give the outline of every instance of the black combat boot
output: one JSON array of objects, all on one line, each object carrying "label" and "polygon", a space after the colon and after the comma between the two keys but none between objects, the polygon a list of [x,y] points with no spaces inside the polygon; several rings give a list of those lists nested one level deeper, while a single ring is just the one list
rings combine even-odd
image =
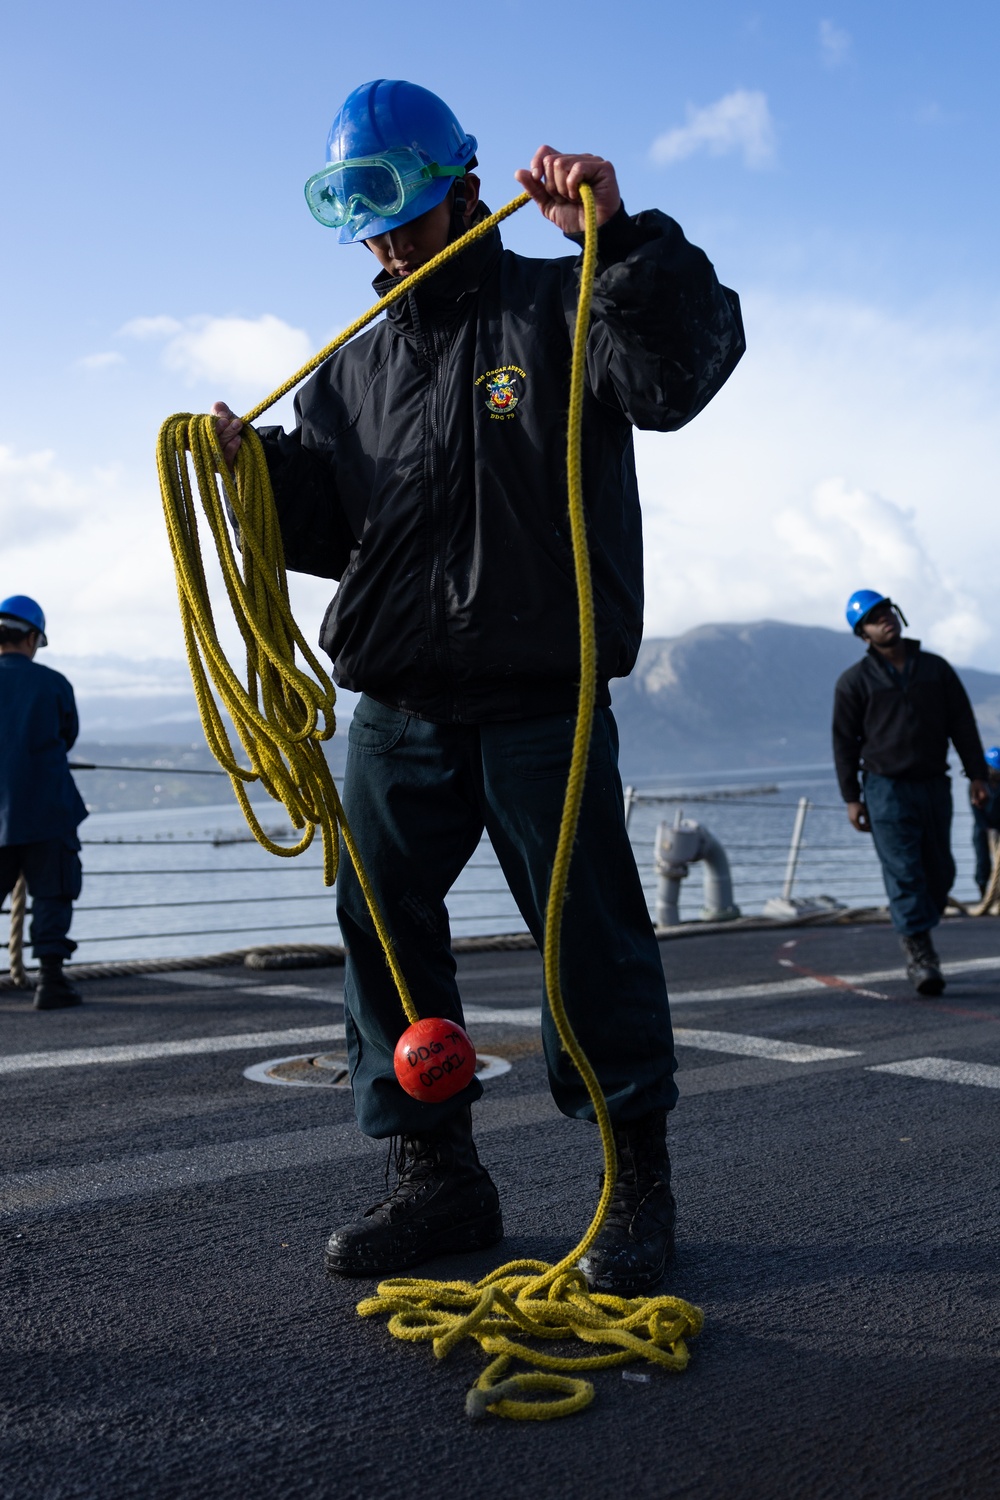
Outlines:
[{"label": "black combat boot", "polygon": [[946,984],[940,968],[940,962],[933,945],[929,930],[921,933],[901,936],[900,943],[907,960],[907,976],[919,995],[938,996],[944,991]]},{"label": "black combat boot", "polygon": [[35,991],[33,1005],[36,1010],[45,1010],[75,1006],[82,1003],[82,996],[75,986],[68,980],[63,971],[63,958],[59,955],[44,955],[39,958],[40,968],[40,976]]},{"label": "black combat boot", "polygon": [[666,1113],[662,1109],[615,1128],[614,1135],[618,1159],[618,1175],[607,1218],[594,1244],[578,1263],[592,1290],[626,1296],[638,1296],[657,1288],[674,1253],[675,1202],[670,1189],[671,1168],[666,1143]]},{"label": "black combat boot", "polygon": [[472,1135],[471,1111],[467,1108],[443,1129],[423,1136],[401,1136],[394,1156],[399,1180],[389,1197],[370,1208],[359,1221],[335,1230],[327,1243],[325,1262],[328,1272],[341,1275],[375,1277],[403,1271],[436,1256],[483,1249],[498,1243],[504,1234],[497,1190],[478,1157]]}]

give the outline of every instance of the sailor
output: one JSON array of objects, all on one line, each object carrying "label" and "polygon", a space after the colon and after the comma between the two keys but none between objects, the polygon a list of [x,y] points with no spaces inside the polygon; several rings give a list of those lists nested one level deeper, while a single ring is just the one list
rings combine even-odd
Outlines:
[{"label": "sailor", "polygon": [[81,994],[63,973],[63,963],[78,946],[69,938],[73,901],[80,895],[82,876],[77,827],[88,814],[68,767],[67,754],[79,734],[74,692],[67,678],[34,660],[37,650],[47,645],[44,615],[38,603],[25,595],[15,595],[0,601],[0,800],[0,900],[6,899],[23,873],[32,902],[31,945],[41,968],[33,1005],[41,1011],[80,1004]]},{"label": "sailor", "polygon": [[952,803],[947,744],[952,741],[969,779],[972,805],[980,808],[988,800],[987,767],[971,704],[959,677],[947,661],[922,649],[919,641],[901,636],[906,617],[886,595],[864,588],[851,595],[846,608],[847,623],[869,647],[863,659],[840,676],[836,685],[833,721],[834,756],[840,788],[851,824],[861,833],[871,832],[882,867],[891,918],[906,957],[908,977],[920,995],[939,995],[946,986],[930,933],[940,920],[956,873],[950,845]]},{"label": "sailor", "polygon": [[991,845],[990,832],[1000,833],[1000,746],[993,746],[984,751],[988,770],[988,798],[980,804],[972,803],[973,823],[973,845],[976,861],[975,879],[981,895],[985,895],[992,871],[994,860]]},{"label": "sailor", "polygon": [[[579,258],[527,259],[505,250],[495,228],[328,361],[298,394],[296,430],[261,429],[289,567],[340,581],[320,634],[339,685],[363,694],[351,723],[343,800],[421,1015],[462,1020],[445,897],[486,831],[526,924],[539,944],[570,758],[579,679],[577,604],[567,518],[565,434]],[[610,1104],[620,1170],[613,1209],[583,1268],[593,1288],[632,1294],[657,1284],[672,1252],[674,1215],[665,1119],[676,1100],[672,1036],[663,967],[625,826],[608,680],[631,672],[643,628],[641,521],[632,446],[632,426],[672,432],[697,415],[729,376],[745,348],[738,300],[672,219],[656,210],[628,216],[609,160],[542,146],[516,177],[549,222],[579,247],[585,224],[579,184],[590,183],[596,203],[599,254],[584,417],[585,495],[596,600],[600,683],[585,793],[564,921],[563,977],[571,1021]],[[387,1199],[330,1236],[325,1262],[333,1273],[374,1276],[403,1269],[437,1254],[493,1245],[503,1234],[497,1191],[475,1153],[469,1107],[482,1093],[477,1080],[442,1105],[412,1100],[395,1081],[392,1052],[406,1022],[353,869],[342,863],[337,906],[346,951],[345,1014],[356,1114],[365,1134],[396,1138],[399,1181]],[[382,296],[489,212],[480,200],[475,142],[440,97],[406,81],[379,80],[354,90],[334,119],[326,164],[305,186],[310,210],[341,244],[365,244],[379,265],[374,288]],[[542,1037],[552,1093],[564,1115],[592,1119],[588,1096],[543,1006]],[[240,422],[223,402],[215,404],[219,437],[230,463],[238,450]]]}]

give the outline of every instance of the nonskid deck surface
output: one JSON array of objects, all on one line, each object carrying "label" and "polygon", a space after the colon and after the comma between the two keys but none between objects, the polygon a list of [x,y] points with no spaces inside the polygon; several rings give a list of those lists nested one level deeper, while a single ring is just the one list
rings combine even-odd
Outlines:
[{"label": "nonskid deck surface", "polygon": [[[268,1059],[342,1048],[342,971],[210,971],[88,983],[80,1010],[36,1013],[24,995],[0,993],[4,1115],[0,1231],[7,1294],[0,1302],[6,1370],[0,1408],[0,1488],[5,1497],[337,1496],[337,1500],[398,1500],[474,1490],[484,1497],[855,1497],[989,1496],[1000,1483],[997,1121],[1000,1117],[1000,924],[949,921],[938,936],[949,984],[940,1000],[919,1000],[906,986],[893,933],[881,926],[707,935],[662,945],[679,1045],[681,1102],[670,1123],[680,1217],[679,1258],[665,1288],[704,1307],[707,1323],[685,1375],[638,1380],[599,1371],[595,1404],[584,1415],[555,1424],[467,1423],[462,1404],[479,1356],[462,1350],[442,1364],[353,1314],[362,1285],[325,1280],[321,1265],[324,1234],[380,1195],[385,1149],[358,1137],[345,1089],[262,1086],[243,1071]],[[596,1199],[599,1151],[593,1128],[561,1119],[548,1097],[538,1035],[540,964],[535,953],[484,953],[459,962],[470,1031],[480,1050],[510,1060],[512,1071],[491,1080],[476,1111],[479,1146],[502,1191],[508,1235],[502,1255],[559,1256],[586,1225]],[[478,1276],[498,1261],[497,1252],[431,1265],[428,1274]]]}]

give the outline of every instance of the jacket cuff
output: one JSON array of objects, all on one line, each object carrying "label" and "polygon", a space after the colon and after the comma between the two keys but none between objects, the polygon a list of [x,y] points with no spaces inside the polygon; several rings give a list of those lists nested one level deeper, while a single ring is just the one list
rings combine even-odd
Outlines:
[{"label": "jacket cuff", "polygon": [[[605,267],[625,260],[630,253],[649,241],[649,233],[642,231],[621,203],[615,215],[598,229],[597,246],[598,260]],[[585,237],[583,233],[570,233],[564,236],[582,248]]]}]

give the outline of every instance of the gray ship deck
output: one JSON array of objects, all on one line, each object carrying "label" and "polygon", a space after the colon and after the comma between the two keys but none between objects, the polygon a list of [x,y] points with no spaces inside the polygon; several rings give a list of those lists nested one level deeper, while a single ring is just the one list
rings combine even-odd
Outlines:
[{"label": "gray ship deck", "polygon": [[[403,1346],[352,1309],[368,1285],[327,1281],[320,1265],[325,1231],[379,1194],[385,1151],[355,1134],[349,1093],[332,1087],[275,1087],[245,1079],[243,1069],[266,1059],[338,1048],[342,973],[336,969],[255,974],[234,969],[87,982],[79,1011],[33,1013],[28,996],[1,992],[5,1139],[0,1227],[5,1275],[0,1489],[5,1497],[335,1497],[339,1500],[416,1500],[425,1496],[665,1497],[988,1497],[1000,1492],[997,1122],[1000,1105],[1000,929],[989,919],[948,921],[939,938],[950,984],[940,1000],[919,1000],[905,986],[894,937],[884,925],[708,934],[662,945],[678,1031],[682,1100],[671,1125],[680,1221],[678,1260],[666,1288],[704,1307],[707,1322],[685,1375],[637,1381],[598,1371],[595,1402],[585,1414],[553,1424],[467,1423],[462,1402],[480,1364],[472,1349],[437,1363],[426,1346]],[[503,1192],[508,1233],[503,1255],[560,1256],[590,1219],[599,1167],[596,1132],[558,1116],[548,1097],[534,1016],[541,968],[535,953],[479,953],[460,960],[471,1031],[480,1050],[511,1061],[477,1108],[479,1145]],[[496,1253],[432,1264],[429,1275],[481,1275],[499,1260]]]}]

